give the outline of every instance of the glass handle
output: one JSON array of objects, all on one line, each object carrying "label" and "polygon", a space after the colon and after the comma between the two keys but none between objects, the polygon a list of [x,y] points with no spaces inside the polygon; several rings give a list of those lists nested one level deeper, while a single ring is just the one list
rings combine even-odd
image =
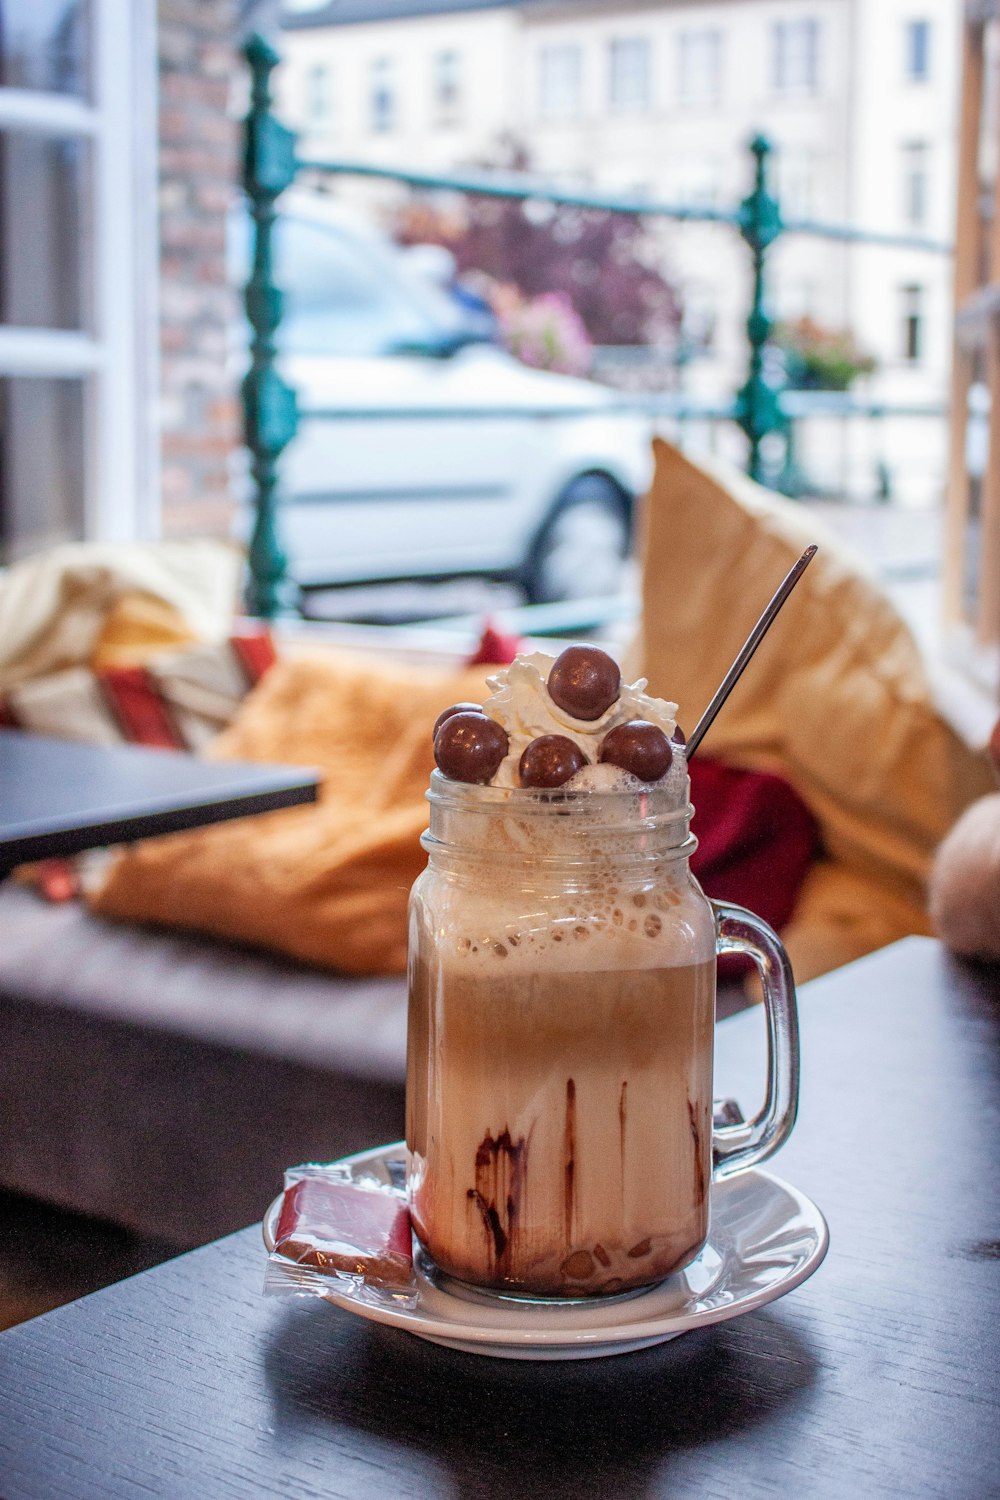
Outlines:
[{"label": "glass handle", "polygon": [[785,1142],[794,1125],[798,1105],[799,1083],[799,1047],[796,996],[790,962],[778,937],[762,919],[740,906],[712,900],[716,923],[717,954],[737,953],[749,956],[757,967],[763,987],[768,1046],[767,1091],[761,1111],[744,1123],[716,1127],[713,1132],[714,1179],[722,1179],[767,1159]]}]

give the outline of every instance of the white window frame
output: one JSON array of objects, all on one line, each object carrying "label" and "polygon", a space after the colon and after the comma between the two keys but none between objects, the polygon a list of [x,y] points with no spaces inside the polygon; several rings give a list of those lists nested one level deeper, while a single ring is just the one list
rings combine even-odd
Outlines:
[{"label": "white window frame", "polygon": [[0,87],[0,127],[43,135],[73,136],[91,143],[89,222],[93,238],[84,255],[84,274],[91,278],[85,303],[92,308],[92,331],[72,331],[0,325],[0,377],[84,378],[84,539],[114,541],[154,538],[160,529],[159,456],[155,406],[158,374],[156,179],[157,165],[156,17],[154,0],[91,0],[91,101],[39,90]]},{"label": "white window frame", "polygon": [[678,101],[682,106],[709,106],[717,104],[721,97],[723,34],[719,27],[691,27],[679,32],[677,38],[677,79]]},{"label": "white window frame", "polygon": [[608,107],[612,114],[643,114],[650,110],[652,99],[653,69],[652,43],[649,37],[642,35],[622,35],[610,38],[608,52]]},{"label": "white window frame", "polygon": [[907,228],[920,231],[927,227],[930,203],[930,147],[927,141],[912,141],[904,143],[901,150],[902,162],[902,219]]},{"label": "white window frame", "polygon": [[779,96],[813,96],[820,91],[822,27],[820,20],[813,16],[780,19],[772,22],[772,80],[774,93]]},{"label": "white window frame", "polygon": [[310,64],[305,73],[305,95],[303,112],[306,128],[316,131],[330,132],[334,114],[334,79],[332,65],[323,59]]},{"label": "white window frame", "polygon": [[542,45],[538,54],[538,111],[542,120],[568,120],[577,118],[581,112],[583,65],[582,47],[576,42],[560,42]]}]

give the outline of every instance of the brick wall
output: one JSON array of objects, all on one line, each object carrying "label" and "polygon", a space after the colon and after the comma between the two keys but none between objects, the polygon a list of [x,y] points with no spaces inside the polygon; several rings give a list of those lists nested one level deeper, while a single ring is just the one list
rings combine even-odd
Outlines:
[{"label": "brick wall", "polygon": [[227,373],[227,327],[237,311],[225,274],[225,214],[237,187],[240,127],[229,111],[231,89],[242,80],[235,45],[238,0],[158,0],[158,28],[160,90],[159,145],[161,368],[160,382],[163,528],[166,535],[226,533],[231,515],[229,457],[241,439],[235,390]]}]

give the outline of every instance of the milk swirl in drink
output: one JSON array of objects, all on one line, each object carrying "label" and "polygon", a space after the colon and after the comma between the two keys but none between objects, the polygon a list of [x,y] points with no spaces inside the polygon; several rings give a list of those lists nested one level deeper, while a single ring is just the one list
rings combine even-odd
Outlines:
[{"label": "milk swirl in drink", "polygon": [[675,705],[645,696],[643,683],[621,688],[613,662],[592,647],[560,657],[579,670],[560,673],[546,656],[522,658],[489,682],[493,692],[480,712],[463,705],[440,725],[435,743],[440,769],[432,779],[428,869],[415,886],[411,906],[407,1119],[411,1213],[417,1236],[439,1268],[465,1281],[511,1293],[566,1297],[616,1292],[655,1281],[694,1258],[707,1236],[712,1150],[711,1114],[716,935],[712,911],[688,870],[688,786],[684,753],[670,742]]}]

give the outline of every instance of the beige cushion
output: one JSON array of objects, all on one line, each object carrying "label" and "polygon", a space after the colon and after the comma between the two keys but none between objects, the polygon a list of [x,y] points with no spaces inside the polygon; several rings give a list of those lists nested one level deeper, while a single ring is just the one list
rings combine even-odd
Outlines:
[{"label": "beige cushion", "polygon": [[987,760],[969,749],[935,710],[918,647],[890,600],[854,557],[813,520],[807,508],[774,496],[728,466],[692,462],[666,442],[656,442],[656,476],[645,508],[642,624],[628,666],[649,676],[653,691],[680,702],[679,721],[690,732],[778,583],[811,540],[821,544],[817,555],[704,742],[705,752],[736,765],[773,770],[787,777],[819,819],[828,859],[807,884],[786,940],[802,979],[911,932],[929,932],[925,892],[933,851],[962,809],[992,784]]},{"label": "beige cushion", "polygon": [[108,666],[141,659],[161,645],[179,645],[191,639],[214,640],[227,636],[237,602],[242,556],[234,546],[219,541],[195,540],[152,543],[68,543],[17,563],[0,574],[0,693],[43,675],[85,665]]}]

